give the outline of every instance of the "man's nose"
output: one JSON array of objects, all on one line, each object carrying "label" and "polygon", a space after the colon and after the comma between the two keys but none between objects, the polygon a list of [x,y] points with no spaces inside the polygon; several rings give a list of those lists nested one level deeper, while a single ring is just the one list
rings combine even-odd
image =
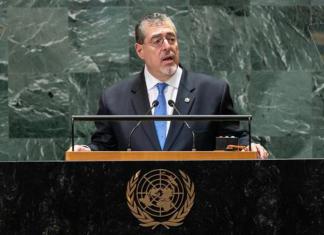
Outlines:
[{"label": "man's nose", "polygon": [[171,46],[167,38],[163,38],[162,47],[162,49],[169,49]]}]

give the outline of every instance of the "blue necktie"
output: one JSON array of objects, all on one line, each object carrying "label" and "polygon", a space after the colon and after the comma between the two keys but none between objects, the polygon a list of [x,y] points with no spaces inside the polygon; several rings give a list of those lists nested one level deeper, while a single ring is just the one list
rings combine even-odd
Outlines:
[{"label": "blue necktie", "polygon": [[[156,85],[158,90],[158,95],[157,99],[159,103],[159,105],[155,108],[154,115],[166,115],[167,113],[166,100],[164,94],[164,90],[167,86],[167,84],[165,83],[159,83]],[[156,121],[154,122],[156,130],[156,131],[161,148],[162,149],[163,149],[165,142],[166,138],[167,122],[165,121]]]}]

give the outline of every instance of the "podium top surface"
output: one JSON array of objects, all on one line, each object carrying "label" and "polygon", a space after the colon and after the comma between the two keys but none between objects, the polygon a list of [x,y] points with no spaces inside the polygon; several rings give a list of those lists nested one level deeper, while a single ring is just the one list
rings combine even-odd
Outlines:
[{"label": "podium top surface", "polygon": [[201,161],[224,160],[257,160],[257,153],[248,151],[244,152],[232,151],[105,151],[83,152],[77,152],[67,151],[65,155],[65,160],[68,161]]}]

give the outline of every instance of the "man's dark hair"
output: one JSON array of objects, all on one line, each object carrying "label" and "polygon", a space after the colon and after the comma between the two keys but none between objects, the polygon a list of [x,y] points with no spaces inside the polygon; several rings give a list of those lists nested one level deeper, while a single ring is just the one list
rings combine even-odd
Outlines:
[{"label": "man's dark hair", "polygon": [[166,14],[160,13],[153,13],[143,17],[136,25],[135,28],[135,38],[137,43],[142,44],[144,43],[145,35],[144,29],[143,26],[146,22],[153,25],[159,23],[167,21],[169,21],[176,33],[176,29],[174,24],[170,18]]}]

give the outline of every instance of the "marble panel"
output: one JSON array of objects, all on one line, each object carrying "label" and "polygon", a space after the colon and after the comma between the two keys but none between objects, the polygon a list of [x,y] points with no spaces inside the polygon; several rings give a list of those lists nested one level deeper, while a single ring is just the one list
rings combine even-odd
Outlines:
[{"label": "marble panel", "polygon": [[164,6],[160,7],[152,6],[147,6],[145,7],[138,7],[130,8],[129,29],[128,33],[129,35],[129,45],[130,63],[129,67],[131,73],[135,73],[139,71],[143,68],[143,63],[137,56],[134,48],[135,40],[135,26],[143,16],[156,12],[164,13],[168,15],[173,21],[177,29],[178,37],[178,41],[180,53],[180,60],[182,65],[187,68],[190,66],[189,59],[190,52],[189,47],[189,38],[191,33],[190,29],[191,21],[189,15],[188,8],[184,7],[180,7]]},{"label": "marble panel", "polygon": [[[2,8],[0,4],[0,40],[6,40],[8,36],[8,25],[7,14],[7,10],[6,8]],[[0,3],[1,5],[1,1]]]},{"label": "marble panel", "polygon": [[312,111],[312,135],[315,136],[319,136],[324,137],[324,71],[320,71],[318,72],[314,72],[313,75],[313,86],[312,105],[311,103]]},{"label": "marble panel", "polygon": [[295,71],[297,72],[283,72],[262,71],[258,72],[252,72],[249,77],[250,81],[247,88],[247,97],[248,111],[254,116],[253,121],[253,133],[262,136],[273,136],[302,135],[307,135],[311,134],[311,112],[312,78],[312,74],[309,72]]},{"label": "marble panel", "polygon": [[[302,134],[307,134],[324,136],[324,94],[322,89],[324,80],[323,72],[319,71],[300,74],[296,72],[256,72],[236,71],[233,72],[219,71],[215,77],[227,80],[230,85],[232,98],[233,98],[235,110],[240,114],[253,114],[253,120],[252,122],[254,134],[264,136],[279,136],[290,132],[281,126],[286,124],[286,127],[292,131],[298,131]],[[263,129],[268,125],[273,126],[268,129]],[[294,115],[296,119],[295,121],[288,119],[294,119]],[[296,129],[292,128],[295,124]]]},{"label": "marble panel", "polygon": [[9,76],[9,123],[10,137],[16,137],[20,138],[25,137],[35,137],[39,138],[44,137],[67,137],[69,129],[69,91],[67,83],[67,75],[63,74],[49,74],[27,75],[16,75],[18,74]]},{"label": "marble panel", "polygon": [[248,26],[251,39],[251,61],[253,70],[284,70],[288,71],[295,70],[312,70],[321,68],[322,62],[315,44],[314,44],[309,31],[309,24],[311,20],[311,15],[310,8],[301,6],[283,7],[253,6],[251,9]]},{"label": "marble panel", "polygon": [[[281,148],[277,151],[275,150],[276,146],[272,143],[273,137],[277,138],[279,133],[272,130],[265,132],[262,130],[258,132],[258,126],[261,124],[255,122],[260,121],[260,117],[255,116],[260,111],[251,111],[251,104],[261,102],[263,98],[255,97],[251,101],[251,97],[250,93],[255,93],[254,89],[259,89],[255,83],[250,73],[246,71],[219,71],[214,73],[215,79],[224,79],[229,83],[231,96],[233,100],[235,109],[238,114],[252,114],[252,140],[253,142],[262,144],[270,153],[270,159],[280,158],[281,154],[286,157],[286,150]],[[241,122],[241,127],[248,131],[248,126],[246,122]],[[289,144],[284,137],[282,139],[282,145]],[[272,125],[283,125],[281,120],[275,120],[279,123],[275,123]],[[287,155],[291,158],[295,157],[294,156],[294,152]],[[262,109],[263,105],[261,103],[257,109]],[[264,125],[268,125],[265,120]],[[267,92],[260,91],[262,94]],[[286,134],[279,134],[279,135],[284,136]],[[269,117],[270,120],[274,117]],[[302,156],[303,153],[299,154]],[[271,99],[270,97],[267,98]],[[268,136],[273,135],[275,136]],[[277,115],[273,114],[275,116]]]},{"label": "marble panel", "polygon": [[82,9],[96,7],[115,6],[127,6],[129,1],[130,0],[65,0],[69,2],[68,3],[70,9]]},{"label": "marble panel", "polygon": [[323,158],[324,154],[324,137],[322,136],[312,136],[312,142],[313,144],[312,148],[313,150],[312,154],[312,158]]},{"label": "marble panel", "polygon": [[243,71],[217,71],[212,74],[211,72],[210,75],[214,75],[215,79],[221,79],[225,80],[229,83],[230,87],[230,94],[233,100],[234,106],[235,109],[238,114],[250,114],[248,108],[248,88],[250,81],[250,73],[242,70]]},{"label": "marble panel", "polygon": [[0,0],[0,9],[6,8],[8,5],[8,0]]},{"label": "marble panel", "polygon": [[70,71],[75,72],[101,72],[113,70],[117,66],[119,69],[121,64],[128,68],[129,57],[128,52],[128,9],[124,7],[92,7],[94,8],[76,10],[70,9],[69,14],[69,38],[73,47],[73,57],[74,57],[70,63]]},{"label": "marble panel", "polygon": [[9,13],[8,11],[10,28],[9,36],[9,73],[45,73],[50,72],[59,73],[66,70],[68,66],[71,48],[68,41],[67,18],[67,10],[62,8],[34,8],[30,9],[18,8],[9,8]]},{"label": "marble panel", "polygon": [[[69,100],[70,107],[70,111],[71,115],[92,115],[97,113],[99,100],[104,88],[108,87],[120,80],[128,78],[129,74],[127,69],[122,70],[122,68],[114,72],[114,71],[102,73],[78,73],[70,74],[69,78],[70,88],[70,102]],[[75,122],[75,134],[80,137],[84,137],[87,139],[83,140],[83,144],[90,143],[91,134],[95,131],[95,127],[93,122]]]},{"label": "marble panel", "polygon": [[311,24],[309,28],[313,41],[316,46],[318,50],[318,54],[319,54],[322,60],[322,68],[324,68],[324,5],[322,6],[315,6],[311,8],[312,18]]},{"label": "marble panel", "polygon": [[0,139],[0,161],[26,161],[49,160],[63,160],[65,151],[70,145],[70,139],[39,139],[9,138],[8,111],[8,79],[6,75],[1,74],[0,77]]},{"label": "marble panel", "polygon": [[8,67],[8,50],[7,41],[1,41],[0,39],[0,73],[7,73]]},{"label": "marble panel", "polygon": [[311,0],[311,4],[315,6],[316,5],[324,5],[324,1],[322,0]]},{"label": "marble panel", "polygon": [[0,142],[3,138],[7,138],[8,136],[8,76],[5,74],[0,74],[0,111],[1,109],[0,116]]},{"label": "marble panel", "polygon": [[213,5],[222,6],[226,6],[249,5],[249,4],[251,0],[190,0],[190,5],[196,6],[203,5]]},{"label": "marble panel", "polygon": [[69,59],[72,57],[71,47],[70,47],[66,36],[61,42],[48,45],[31,45],[33,46],[26,45],[16,44],[10,41],[8,45],[9,49],[9,63],[10,65],[8,69],[10,74],[17,74],[15,73],[24,74],[51,73],[59,73],[63,72],[68,71],[70,67],[69,64],[73,61]]},{"label": "marble panel", "polygon": [[312,0],[279,0],[281,1],[275,0],[250,0],[250,4],[253,5],[260,5],[277,6],[290,6],[301,5],[308,6],[310,5]]},{"label": "marble panel", "polygon": [[271,136],[267,142],[268,149],[270,152],[271,158],[276,159],[298,159],[313,158],[313,140],[311,135],[307,134],[291,133],[287,133],[286,135],[281,137],[277,136]]},{"label": "marble panel", "polygon": [[314,25],[320,24],[324,24],[324,0],[323,3],[323,7],[322,5],[314,6],[313,6],[309,9],[311,9],[311,13],[312,17],[311,22],[311,26]]},{"label": "marble panel", "polygon": [[0,161],[47,161],[64,160],[64,154],[71,144],[70,138],[0,138]]},{"label": "marble panel", "polygon": [[[215,75],[215,79],[225,79],[230,83],[232,96],[236,110],[241,114],[251,113],[253,117],[253,137],[268,148],[272,158],[294,158],[323,157],[324,117],[324,101],[322,92],[324,57],[324,4],[323,0],[285,0],[279,1],[251,0],[187,0],[183,1],[121,0],[25,0],[0,0],[0,160],[63,160],[64,152],[69,145],[70,114],[94,114],[97,109],[98,98],[103,88],[128,77],[142,68],[143,63],[137,57],[134,50],[134,26],[141,16],[153,12],[165,12],[174,20],[178,30],[182,64],[189,70]],[[92,124],[81,123],[76,130],[77,142],[87,144],[91,133],[94,129]],[[9,73],[9,108],[8,104],[8,82],[7,73]],[[65,74],[61,76],[62,72],[72,72],[72,75]],[[53,157],[46,156],[46,152],[51,153]]]},{"label": "marble panel", "polygon": [[133,6],[141,8],[142,7],[146,8],[148,6],[152,7],[171,6],[169,7],[178,6],[176,7],[183,6],[188,6],[190,0],[129,0],[129,6]]},{"label": "marble panel", "polygon": [[[217,79],[221,79],[225,80],[229,83],[230,87],[230,93],[233,100],[235,110],[238,114],[242,115],[247,114],[251,114],[251,111],[249,109],[249,98],[248,94],[249,88],[251,81],[251,76],[249,72],[245,71],[217,71],[212,75]],[[254,127],[251,133],[252,133],[252,142],[259,143],[263,146],[269,151],[270,154],[269,159],[276,158],[270,153],[272,153],[271,136],[264,136],[258,135],[254,131]],[[240,124],[242,129],[248,130],[248,123],[242,121]],[[255,117],[253,115],[252,122],[252,127],[256,126],[255,125],[254,120]]]},{"label": "marble panel", "polygon": [[207,7],[196,7],[191,9],[190,14],[192,21],[192,26],[190,38],[190,62],[192,70],[202,72],[213,73],[216,71],[226,70],[228,71],[250,69],[249,44],[248,36],[246,30],[247,8],[238,7],[232,8],[224,8],[209,6]]},{"label": "marble panel", "polygon": [[60,41],[64,40],[68,33],[67,22],[67,8],[10,8],[8,10],[8,24],[10,25],[9,32],[9,40],[18,44],[25,45],[42,45],[58,43]]},{"label": "marble panel", "polygon": [[67,4],[68,0],[10,0],[8,3],[8,7],[15,7],[28,8],[35,7],[33,8],[44,7],[63,7],[67,6]]}]

